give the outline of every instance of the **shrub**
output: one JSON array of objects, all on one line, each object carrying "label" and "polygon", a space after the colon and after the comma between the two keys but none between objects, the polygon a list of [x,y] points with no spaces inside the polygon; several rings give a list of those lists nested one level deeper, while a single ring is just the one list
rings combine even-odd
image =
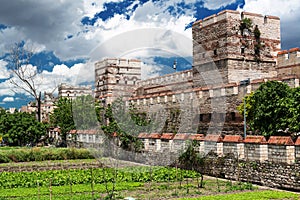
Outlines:
[{"label": "shrub", "polygon": [[94,158],[94,157],[89,150],[85,149],[67,148],[45,148],[35,147],[33,148],[23,148],[19,149],[3,150],[0,149],[0,163],[17,162],[41,161],[50,160],[57,160],[78,159],[89,159]]}]

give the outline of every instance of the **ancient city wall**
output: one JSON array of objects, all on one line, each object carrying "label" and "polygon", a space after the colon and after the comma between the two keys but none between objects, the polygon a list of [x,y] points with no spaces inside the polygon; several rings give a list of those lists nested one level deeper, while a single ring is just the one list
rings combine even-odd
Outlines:
[{"label": "ancient city wall", "polygon": [[[258,161],[262,162],[266,161],[286,163],[291,164],[296,162],[299,157],[299,145],[295,144],[289,136],[271,136],[267,143],[263,136],[247,136],[244,141],[240,135],[226,135],[223,139],[221,135],[208,134],[205,138],[201,133],[199,135],[197,151],[202,155],[208,155],[212,153],[221,157],[230,154],[234,155],[237,158],[252,161]],[[138,136],[139,139],[143,140],[144,146],[143,150],[147,152],[182,152],[192,140],[190,137],[196,134],[178,134],[180,135],[174,134],[173,139],[160,139],[165,135],[156,133],[144,135],[143,133]],[[149,140],[155,136],[151,149],[145,139]]]},{"label": "ancient city wall", "polygon": [[[242,86],[238,83],[226,84],[218,86],[204,87],[192,88],[194,87],[188,87],[184,89],[165,90],[164,82],[161,86],[158,86],[147,94],[133,97],[126,101],[126,106],[132,106],[138,109],[138,111],[147,113],[151,116],[151,113],[155,114],[160,117],[162,122],[165,122],[165,127],[160,131],[167,132],[190,132],[207,133],[211,128],[210,132],[223,132],[227,134],[232,134],[242,132],[242,119],[237,110],[237,106],[242,103],[242,98],[246,95],[257,89],[259,85],[269,80],[276,80],[285,82],[291,87],[296,87],[300,80],[293,76],[289,77],[265,79],[258,79],[251,81],[251,84],[247,86]],[[155,85],[159,79],[148,80],[151,87],[152,80]]]},{"label": "ancient city wall", "polygon": [[201,169],[202,173],[213,176],[218,177],[240,181],[249,182],[269,187],[275,188],[286,189],[296,191],[300,191],[300,176],[299,172],[300,168],[300,164],[299,162],[292,164],[283,163],[266,161],[264,162],[255,161],[239,160],[233,157],[227,156],[228,157],[210,158],[205,159],[205,163],[203,168]]}]

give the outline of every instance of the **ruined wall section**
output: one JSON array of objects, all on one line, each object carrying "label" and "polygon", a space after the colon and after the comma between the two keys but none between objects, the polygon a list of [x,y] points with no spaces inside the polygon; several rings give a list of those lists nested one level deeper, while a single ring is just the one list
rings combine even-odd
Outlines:
[{"label": "ruined wall section", "polygon": [[[214,68],[220,72],[223,82],[228,83],[237,82],[247,78],[251,79],[276,77],[277,73],[275,68],[277,52],[280,50],[280,19],[272,16],[264,16],[257,14],[225,10],[217,14],[198,21],[193,24],[193,55],[194,61],[193,65],[194,69],[195,84],[198,86],[203,86],[203,84],[215,84],[214,82],[204,81],[207,72],[214,69]],[[251,32],[241,31],[240,29],[241,23],[243,18],[249,18],[252,22]],[[258,41],[253,32],[256,26],[261,33]],[[259,47],[259,54],[255,49]],[[247,73],[249,68],[251,68],[251,72]]]}]

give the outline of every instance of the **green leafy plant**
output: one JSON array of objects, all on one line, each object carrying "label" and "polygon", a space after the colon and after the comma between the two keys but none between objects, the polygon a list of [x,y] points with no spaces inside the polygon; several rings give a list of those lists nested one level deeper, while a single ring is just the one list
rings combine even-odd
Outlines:
[{"label": "green leafy plant", "polygon": [[240,30],[242,35],[244,35],[246,29],[249,33],[250,32],[253,30],[251,30],[252,26],[252,20],[249,18],[243,18],[241,21],[240,26]]}]

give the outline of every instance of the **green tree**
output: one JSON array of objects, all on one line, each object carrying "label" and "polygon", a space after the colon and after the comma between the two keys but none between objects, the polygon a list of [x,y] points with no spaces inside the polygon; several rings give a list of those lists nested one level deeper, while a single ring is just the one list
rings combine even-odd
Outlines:
[{"label": "green tree", "polygon": [[300,87],[298,87],[292,89],[287,102],[289,111],[289,115],[287,119],[289,124],[289,127],[292,132],[300,132]]},{"label": "green tree", "polygon": [[[256,130],[260,131],[263,135],[267,136],[275,134],[279,129],[283,129],[288,128],[290,124],[288,118],[292,115],[289,109],[290,105],[289,101],[290,102],[289,98],[293,98],[291,94],[292,91],[288,85],[284,83],[275,81],[269,81],[262,84],[254,93],[249,96],[246,96],[246,106],[247,110],[246,112],[247,122],[251,130],[256,131]],[[238,109],[242,115],[244,106],[243,102],[238,108]]]},{"label": "green tree", "polygon": [[141,147],[142,143],[137,137],[139,133],[144,132],[153,132],[154,125],[145,113],[138,112],[136,108],[132,106],[129,108],[126,107],[124,102],[120,99],[118,99],[107,107],[105,113],[105,118],[109,123],[102,126],[102,129],[107,135],[112,136],[113,133],[117,133],[119,138],[121,142],[121,147],[128,150],[132,150],[139,151]]},{"label": "green tree", "polygon": [[12,114],[11,113],[7,113],[5,110],[1,109],[0,114],[0,132],[3,138],[3,141],[7,144],[11,146],[22,146],[30,144],[30,145],[34,145],[39,142],[39,141],[43,135],[46,135],[46,131],[48,126],[47,124],[44,124],[36,120],[34,114],[25,113],[21,112],[16,112]]},{"label": "green tree", "polygon": [[75,129],[75,125],[73,119],[72,106],[72,102],[70,99],[66,98],[60,98],[55,104],[56,107],[50,117],[50,122],[52,126],[59,126],[61,130],[61,136],[63,141],[66,141],[66,135],[70,130]]},{"label": "green tree", "polygon": [[[188,141],[187,146],[187,147],[183,153],[178,157],[180,167],[184,169],[191,170],[196,170],[201,172],[202,171],[202,170],[204,166],[204,157],[201,155],[199,153],[196,149],[200,148],[199,147],[199,143],[196,142],[198,141]],[[203,177],[202,172],[201,174],[201,180],[199,184],[198,183],[198,187],[203,188]]]},{"label": "green tree", "polygon": [[94,129],[94,128],[99,126],[96,111],[100,112],[98,106],[99,108],[97,101],[95,104],[95,99],[90,95],[86,95],[88,96],[80,96],[76,98],[76,99],[72,101],[72,108],[73,118],[77,129],[79,130]]}]

